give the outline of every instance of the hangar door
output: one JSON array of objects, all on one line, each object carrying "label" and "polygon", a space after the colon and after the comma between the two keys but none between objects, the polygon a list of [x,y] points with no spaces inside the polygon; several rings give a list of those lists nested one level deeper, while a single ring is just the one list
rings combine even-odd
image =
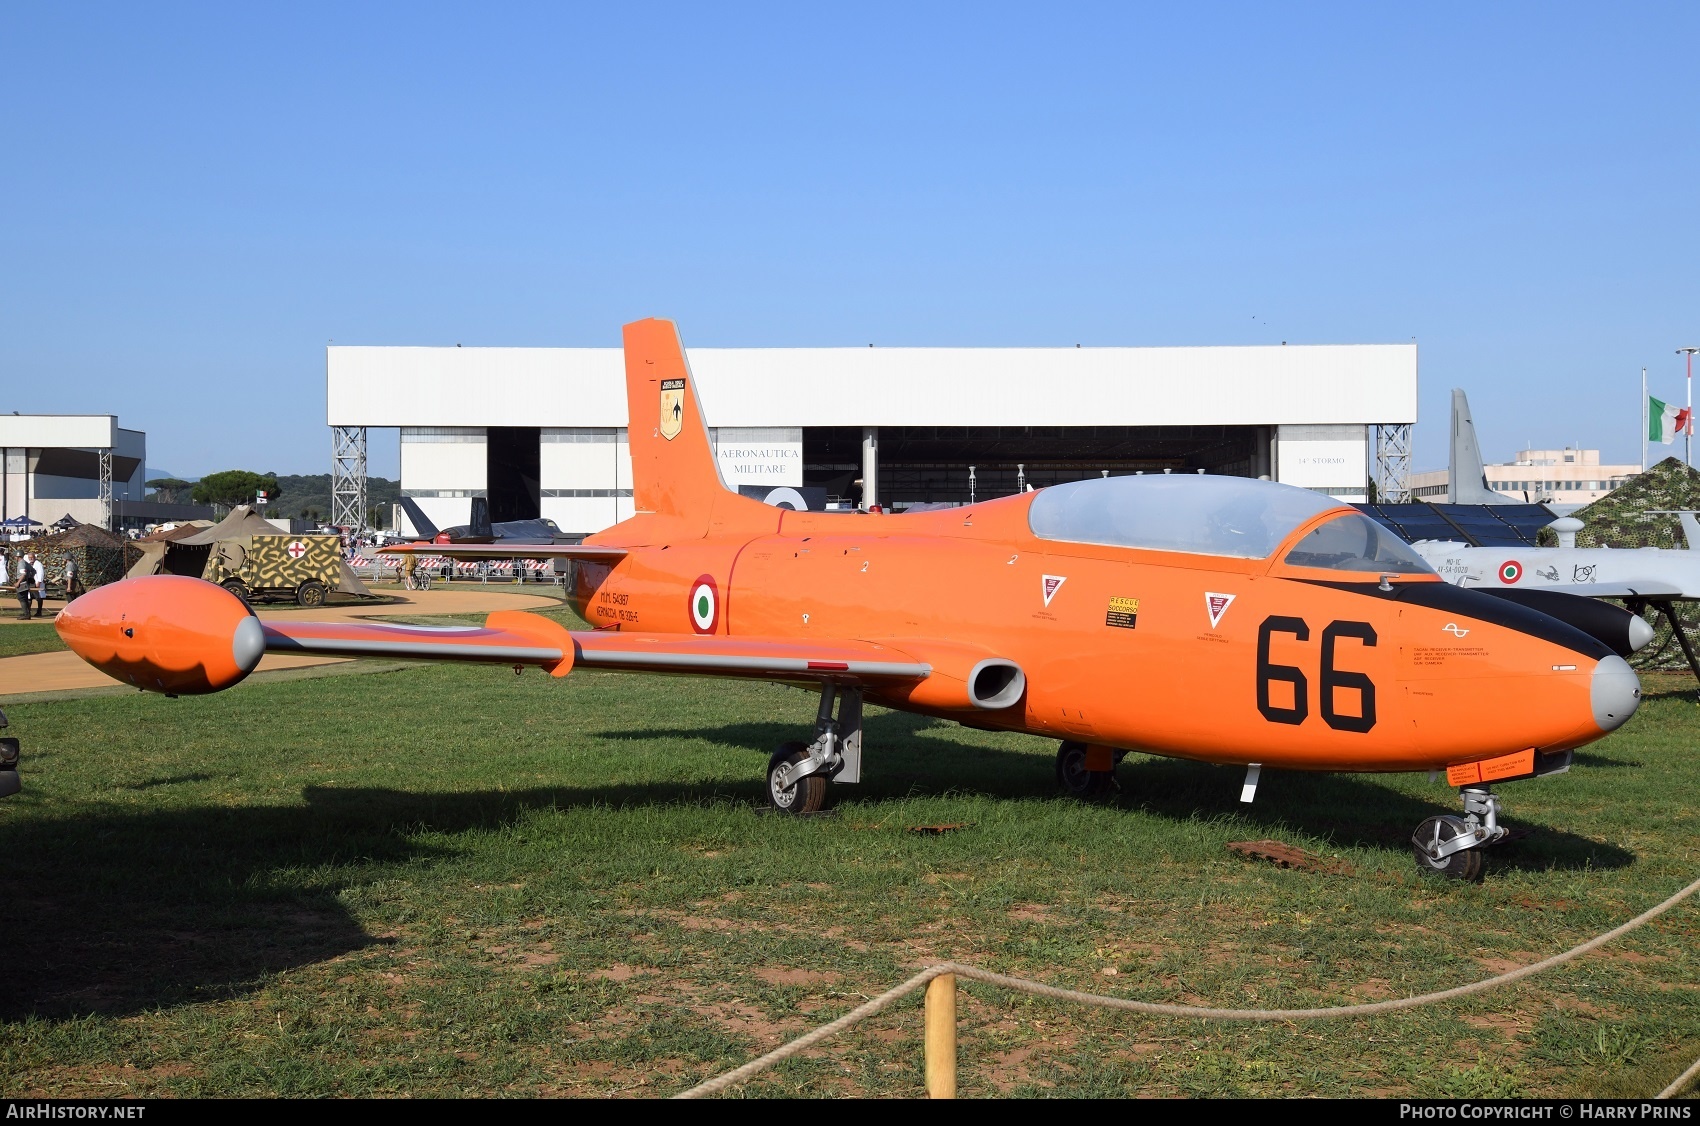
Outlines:
[{"label": "hangar door", "polygon": [[487,431],[486,458],[486,482],[492,523],[541,517],[540,427],[489,427]]},{"label": "hangar door", "polygon": [[[998,427],[879,427],[877,500],[888,507],[919,503],[969,503],[971,466],[973,470],[973,500],[1016,494],[1024,484],[1037,488],[1095,476],[1169,471],[1254,476],[1270,473],[1270,447],[1274,434],[1269,426],[1200,426]],[[803,437],[804,485],[827,488],[829,496],[860,501],[854,482],[862,476],[863,431],[857,427],[804,428]]]}]

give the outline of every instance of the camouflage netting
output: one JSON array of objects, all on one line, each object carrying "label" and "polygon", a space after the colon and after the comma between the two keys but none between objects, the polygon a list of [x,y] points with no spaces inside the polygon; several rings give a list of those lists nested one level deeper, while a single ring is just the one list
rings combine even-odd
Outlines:
[{"label": "camouflage netting", "polygon": [[[1700,473],[1673,456],[1662,461],[1599,500],[1572,514],[1585,524],[1576,541],[1578,547],[1635,548],[1639,547],[1688,548],[1676,515],[1649,515],[1649,510],[1700,510]],[[1557,546],[1557,540],[1549,529],[1540,532],[1541,546]]]},{"label": "camouflage netting", "polygon": [[[1585,524],[1576,537],[1577,546],[1623,548],[1655,547],[1668,549],[1699,548],[1686,542],[1677,515],[1651,514],[1652,510],[1700,510],[1700,472],[1674,457],[1667,458],[1597,501],[1572,514]],[[1650,607],[1644,615],[1657,631],[1653,643],[1630,659],[1632,665],[1642,669],[1685,670],[1689,667],[1663,613]],[[1692,619],[1694,612],[1685,602],[1675,604],[1684,621],[1684,631],[1696,651],[1700,653],[1700,629]],[[1539,534],[1542,546],[1557,546],[1556,536],[1547,528]]]},{"label": "camouflage netting", "polygon": [[18,560],[27,552],[32,552],[43,562],[50,587],[60,587],[67,555],[75,559],[85,589],[123,579],[129,564],[141,554],[132,544],[94,525],[85,524],[60,534],[38,536],[29,540],[5,545],[8,552],[8,585],[16,572]]}]

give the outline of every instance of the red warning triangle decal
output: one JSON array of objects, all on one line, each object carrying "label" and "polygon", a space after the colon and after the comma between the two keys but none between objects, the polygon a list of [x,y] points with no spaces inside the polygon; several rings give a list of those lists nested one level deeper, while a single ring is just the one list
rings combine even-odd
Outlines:
[{"label": "red warning triangle decal", "polygon": [[1066,577],[1049,575],[1042,576],[1044,605],[1048,607],[1060,586],[1066,581]]},{"label": "red warning triangle decal", "polygon": [[1207,610],[1211,627],[1215,628],[1236,596],[1232,594],[1225,594],[1206,592]]}]

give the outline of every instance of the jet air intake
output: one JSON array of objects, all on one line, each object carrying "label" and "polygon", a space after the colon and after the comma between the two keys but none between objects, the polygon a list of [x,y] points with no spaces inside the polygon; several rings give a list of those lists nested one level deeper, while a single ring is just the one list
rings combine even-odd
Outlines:
[{"label": "jet air intake", "polygon": [[970,701],[977,707],[990,710],[1005,708],[1017,702],[1025,691],[1026,685],[1024,672],[1014,662],[998,658],[980,660],[969,673],[968,684]]},{"label": "jet air intake", "polygon": [[971,709],[998,710],[1018,705],[1027,690],[1026,676],[1020,665],[1010,659],[986,655],[986,650],[953,643],[894,640],[887,644],[932,666],[932,674],[903,691],[907,702],[919,707],[959,711]]}]

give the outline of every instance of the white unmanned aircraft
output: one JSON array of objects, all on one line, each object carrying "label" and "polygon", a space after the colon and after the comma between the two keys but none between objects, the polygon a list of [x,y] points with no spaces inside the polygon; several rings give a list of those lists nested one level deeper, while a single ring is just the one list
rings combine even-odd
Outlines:
[{"label": "white unmanned aircraft", "polygon": [[[1572,517],[1562,517],[1547,525],[1558,537],[1559,547],[1478,547],[1455,541],[1418,541],[1411,546],[1444,578],[1455,585],[1477,588],[1541,609],[1554,594],[1623,600],[1633,619],[1612,618],[1628,631],[1615,648],[1634,652],[1653,639],[1654,629],[1641,615],[1647,606],[1657,607],[1675,624],[1674,600],[1700,600],[1700,521],[1692,511],[1651,509],[1650,513],[1678,515],[1687,545],[1684,549],[1576,547],[1575,535],[1584,525]],[[1453,502],[1469,504],[1509,504],[1522,502],[1489,489],[1464,393],[1454,389],[1451,464]],[[1698,679],[1700,666],[1682,629],[1675,633]]]}]

